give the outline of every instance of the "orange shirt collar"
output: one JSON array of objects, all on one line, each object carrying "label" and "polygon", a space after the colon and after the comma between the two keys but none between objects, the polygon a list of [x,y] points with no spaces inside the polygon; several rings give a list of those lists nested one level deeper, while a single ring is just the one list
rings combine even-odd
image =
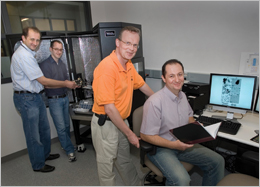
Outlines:
[{"label": "orange shirt collar", "polygon": [[117,57],[116,52],[115,54],[115,50],[113,50],[110,56],[111,56],[111,57],[113,61],[117,66],[119,70],[120,71],[129,71],[131,68],[130,64],[132,63],[131,60],[128,60],[127,64],[126,62],[126,68],[128,69],[125,70],[122,66],[120,62]]}]

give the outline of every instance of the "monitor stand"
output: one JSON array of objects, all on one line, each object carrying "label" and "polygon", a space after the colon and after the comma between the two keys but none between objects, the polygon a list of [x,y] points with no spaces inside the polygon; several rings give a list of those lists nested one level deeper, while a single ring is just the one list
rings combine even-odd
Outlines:
[{"label": "monitor stand", "polygon": [[227,116],[224,116],[212,115],[212,118],[215,118],[220,119],[224,121],[224,120],[229,121],[236,123],[240,123],[237,121],[237,118],[234,118],[234,113],[232,112],[227,112]]}]

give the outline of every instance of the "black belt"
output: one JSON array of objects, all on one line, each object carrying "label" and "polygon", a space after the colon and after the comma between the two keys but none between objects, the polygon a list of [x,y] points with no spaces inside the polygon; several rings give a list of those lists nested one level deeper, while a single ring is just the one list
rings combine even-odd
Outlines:
[{"label": "black belt", "polygon": [[[26,91],[14,91],[14,93],[18,94],[27,93],[34,94],[32,92]],[[44,92],[45,91],[43,90],[38,93],[40,94]]]},{"label": "black belt", "polygon": [[[100,114],[98,114],[94,113],[95,116],[99,118]],[[107,118],[106,120],[111,121],[111,120],[106,114]]]},{"label": "black belt", "polygon": [[48,99],[54,99],[63,98],[67,96],[67,94],[63,94],[65,95],[60,95],[52,96],[48,96]]}]

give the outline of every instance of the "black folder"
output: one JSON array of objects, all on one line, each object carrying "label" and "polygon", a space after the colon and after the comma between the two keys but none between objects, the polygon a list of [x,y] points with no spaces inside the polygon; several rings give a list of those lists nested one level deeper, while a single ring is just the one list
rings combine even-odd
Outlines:
[{"label": "black folder", "polygon": [[200,143],[213,140],[216,138],[218,130],[221,124],[221,122],[204,127],[203,125],[198,122],[193,122],[180,127],[175,128],[170,130],[170,134],[178,139],[182,142],[189,144],[193,144]]}]

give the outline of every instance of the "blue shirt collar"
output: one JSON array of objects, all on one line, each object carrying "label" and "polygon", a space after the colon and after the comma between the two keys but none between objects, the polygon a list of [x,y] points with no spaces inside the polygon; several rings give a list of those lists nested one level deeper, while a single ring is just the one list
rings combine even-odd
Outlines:
[{"label": "blue shirt collar", "polygon": [[[49,59],[51,63],[53,63],[57,64],[55,60],[54,60],[52,56],[50,54]],[[59,59],[58,62],[58,64],[63,62],[60,60],[62,59]]]},{"label": "blue shirt collar", "polygon": [[21,40],[21,43],[22,47],[23,47],[34,56],[35,56],[36,52],[31,50],[32,49],[29,49]]}]

